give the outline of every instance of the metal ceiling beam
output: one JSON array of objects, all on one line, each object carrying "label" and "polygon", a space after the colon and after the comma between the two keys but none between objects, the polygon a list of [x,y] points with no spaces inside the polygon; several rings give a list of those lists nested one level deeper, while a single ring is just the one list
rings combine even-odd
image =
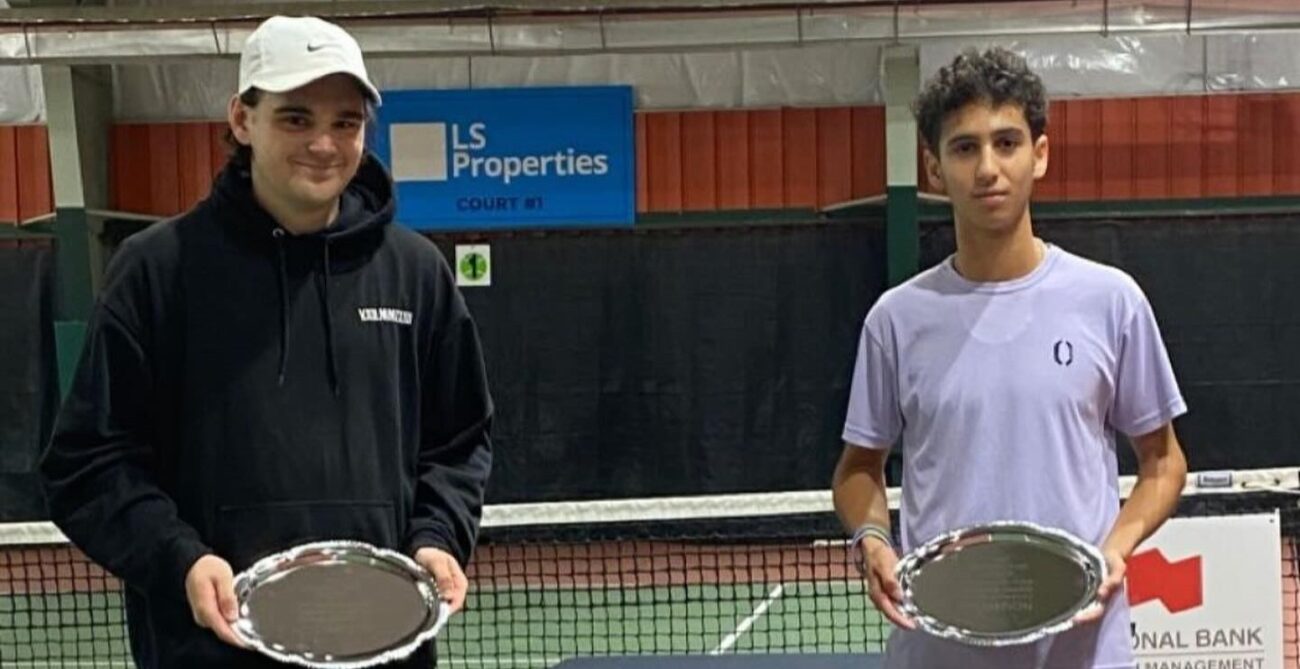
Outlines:
[{"label": "metal ceiling beam", "polygon": [[[825,9],[968,4],[974,0],[913,0],[901,3],[897,0],[607,0],[598,2],[535,0],[517,0],[501,2],[468,2],[413,0],[342,0],[328,3],[291,1],[250,4],[220,3],[162,6],[68,7],[28,7],[0,10],[0,24],[91,26],[99,25],[233,22],[256,21],[278,14],[308,14],[339,20],[419,18],[426,19],[506,17],[561,17],[579,15],[616,15],[691,14],[743,11],[785,11]],[[1005,4],[1032,0],[1000,0]]]},{"label": "metal ceiling beam", "polygon": [[1032,13],[1018,7],[1029,0],[991,2],[878,0],[874,2],[759,0],[607,0],[600,2],[532,0],[486,3],[409,0],[340,0],[331,3],[299,2],[112,7],[30,7],[0,11],[0,64],[156,62],[189,58],[228,58],[238,53],[249,31],[264,17],[276,14],[317,14],[336,21],[351,30],[368,56],[394,57],[535,56],[605,53],[676,52],[851,42],[911,43],[931,39],[986,39],[1073,35],[1130,35],[1248,33],[1300,30],[1300,5],[1255,0],[1237,11],[1218,9],[1192,13],[1193,0],[1174,5],[1139,1],[1037,2]]}]

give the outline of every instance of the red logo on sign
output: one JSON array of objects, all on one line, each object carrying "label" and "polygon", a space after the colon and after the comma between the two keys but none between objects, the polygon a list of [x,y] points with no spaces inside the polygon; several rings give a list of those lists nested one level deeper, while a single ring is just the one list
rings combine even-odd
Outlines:
[{"label": "red logo on sign", "polygon": [[1151,600],[1159,600],[1171,614],[1202,606],[1203,600],[1201,557],[1193,557],[1170,563],[1157,548],[1133,555],[1128,559],[1126,573],[1129,604],[1135,606]]}]

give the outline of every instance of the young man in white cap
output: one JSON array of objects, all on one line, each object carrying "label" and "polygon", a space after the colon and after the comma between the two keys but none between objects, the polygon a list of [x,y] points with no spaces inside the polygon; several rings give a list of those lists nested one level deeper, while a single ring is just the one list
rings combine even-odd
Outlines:
[{"label": "young man in white cap", "polygon": [[[176,219],[154,225],[127,240],[113,258],[89,326],[85,350],[42,466],[52,518],[86,554],[125,580],[132,653],[144,668],[261,667],[271,662],[240,646],[229,625],[237,616],[231,576],[262,556],[316,539],[354,539],[405,552],[435,575],[442,596],[459,609],[468,588],[463,568],[473,549],[491,457],[489,430],[493,411],[476,329],[444,258],[429,241],[392,222],[395,206],[391,178],[364,146],[365,128],[381,96],[368,78],[358,45],[343,29],[318,19],[277,17],[265,21],[248,39],[241,58],[239,90],[229,103],[229,129],[238,146],[207,199]],[[401,666],[432,666],[431,644]]]},{"label": "young man in white cap", "polygon": [[[884,661],[887,668],[1038,669],[1127,669],[1133,667],[1127,605],[1121,589],[1126,557],[1171,514],[1183,487],[1187,466],[1171,421],[1186,411],[1150,305],[1136,283],[1122,271],[1081,258],[1034,237],[1029,206],[1034,181],[1046,173],[1048,154],[1046,89],[1021,57],[1003,48],[965,52],[933,76],[917,99],[916,110],[929,182],[952,200],[957,246],[956,254],[883,295],[868,313],[862,330],[843,437],[846,444],[834,477],[834,503],[844,524],[851,529],[873,603],[895,624]],[[897,609],[902,594],[894,573],[898,560],[890,532],[883,467],[887,452],[900,437],[904,445],[900,526],[903,552],[964,526],[1004,520],[1026,521],[1067,531],[1100,548],[1110,570],[1099,594],[1102,604],[1083,613],[1074,628],[1036,643],[999,648],[976,647],[925,634]],[[1138,461],[1137,485],[1120,508],[1115,448],[1121,435],[1133,444]]]}]

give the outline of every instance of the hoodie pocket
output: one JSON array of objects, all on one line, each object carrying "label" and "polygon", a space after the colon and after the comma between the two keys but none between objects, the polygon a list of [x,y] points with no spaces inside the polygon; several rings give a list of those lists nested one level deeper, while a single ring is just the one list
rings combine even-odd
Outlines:
[{"label": "hoodie pocket", "polygon": [[395,548],[397,534],[393,503],[385,501],[301,501],[218,507],[213,547],[217,555],[228,561],[237,574],[262,557],[301,544],[315,541],[338,540],[362,541],[384,548]]}]

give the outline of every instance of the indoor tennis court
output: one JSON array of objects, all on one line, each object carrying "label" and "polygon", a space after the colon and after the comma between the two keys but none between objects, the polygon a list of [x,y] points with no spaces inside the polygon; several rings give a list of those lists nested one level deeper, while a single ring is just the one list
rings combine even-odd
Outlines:
[{"label": "indoor tennis court", "polygon": [[[371,527],[393,547],[416,538],[465,546],[468,599],[437,637],[438,667],[481,669],[875,669],[892,631],[865,592],[829,489],[846,441],[846,418],[859,357],[868,347],[864,319],[892,291],[947,267],[957,287],[933,295],[982,294],[958,268],[960,185],[927,146],[917,99],[935,74],[969,48],[1005,47],[1042,81],[1046,154],[1024,104],[1019,111],[1035,152],[1020,207],[1032,248],[1115,269],[1134,304],[1149,304],[1164,363],[1189,411],[1175,420],[1189,475],[1168,529],[1129,555],[1129,630],[1138,669],[1300,669],[1300,157],[1300,5],[1292,0],[573,0],[558,9],[552,0],[0,0],[0,669],[134,667],[125,610],[153,577],[127,550],[163,535],[113,524],[150,499],[210,545],[262,536],[218,527],[228,508],[316,504],[396,509]],[[234,134],[268,90],[246,88],[240,60],[257,27],[273,15],[316,14],[346,30],[370,69],[328,67],[328,76],[352,75],[347,139],[368,171],[312,211],[321,227],[293,234],[254,194],[253,143]],[[56,487],[73,500],[86,479],[40,473],[53,443],[95,452],[57,427],[73,408],[131,468],[127,479],[160,486],[85,524],[137,571],[123,580],[90,561],[51,520],[100,510],[94,502],[51,504]],[[1093,399],[1107,394],[1128,340],[1080,335],[1074,318],[1024,318],[1047,338],[1024,347],[1038,389],[985,396],[976,383],[1019,381],[1010,364],[970,376],[968,412],[931,406],[930,418],[996,415],[1004,398],[1032,404],[1097,367]],[[157,309],[100,311],[117,264],[221,191],[225,174],[244,198],[229,239],[178,233],[168,272],[133,284]],[[969,361],[993,365],[972,338],[871,391],[886,394],[918,379],[947,379]],[[1087,436],[1097,440],[1121,499],[1133,492],[1140,459],[1108,421]],[[899,507],[911,445],[900,436],[882,466],[891,528],[869,535],[901,545]],[[993,473],[948,479],[997,492],[1034,490],[1041,472],[1007,456]],[[79,365],[90,386],[105,378],[82,351],[109,340],[124,348],[101,365],[129,379],[75,402]],[[1024,498],[1052,509],[1113,492],[1101,484],[1072,496],[1050,488]],[[999,326],[1006,322],[978,306],[924,312]],[[426,429],[468,405],[474,433]],[[468,520],[482,504],[481,528],[430,521],[430,508]],[[1008,193],[971,187],[966,200],[1006,207]],[[492,452],[484,489],[458,478]],[[1057,419],[1115,417],[1110,406],[1050,414]],[[961,433],[960,442],[1012,443],[994,430]],[[445,383],[458,401],[424,395],[431,378]],[[334,219],[364,211],[366,237]],[[1070,304],[1079,281],[1034,308]],[[182,423],[212,440],[201,447],[178,437]],[[435,463],[388,447],[397,444],[449,459]],[[98,338],[95,328],[120,321],[123,337]],[[304,541],[336,539],[304,520]],[[1086,348],[1103,338],[1115,349],[1088,359]],[[289,62],[314,62],[311,40]],[[1100,471],[1062,457],[1069,474]],[[439,496],[468,490],[463,508]],[[246,221],[269,229],[242,236]]]}]

